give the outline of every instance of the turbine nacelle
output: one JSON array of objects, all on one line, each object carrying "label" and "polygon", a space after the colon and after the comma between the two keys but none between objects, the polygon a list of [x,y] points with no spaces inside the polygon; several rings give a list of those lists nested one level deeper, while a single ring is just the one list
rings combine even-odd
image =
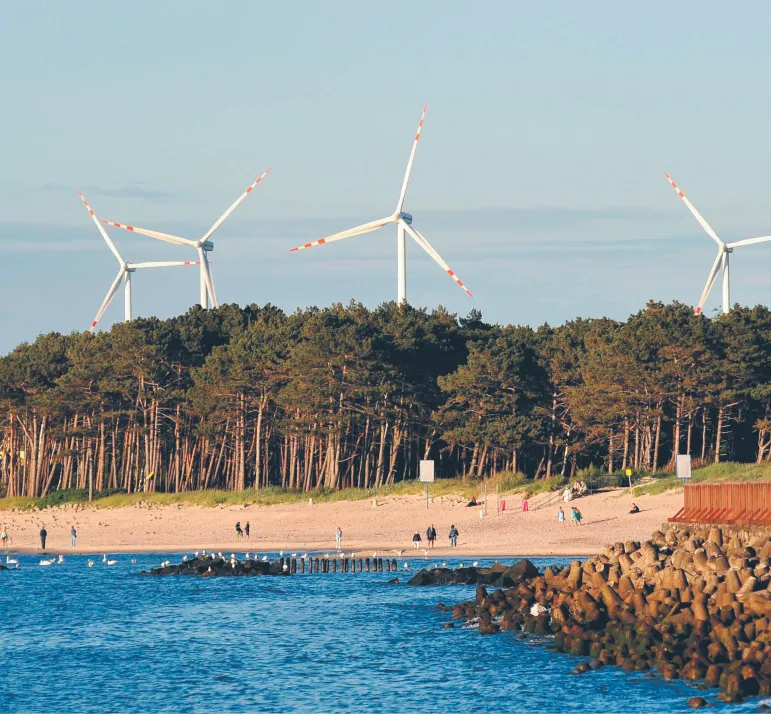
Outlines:
[{"label": "turbine nacelle", "polygon": [[397,220],[402,219],[406,224],[410,225],[412,224],[413,218],[411,214],[403,211],[395,214],[394,217]]},{"label": "turbine nacelle", "polygon": [[214,243],[210,240],[206,240],[200,246],[203,251],[209,252],[213,251],[214,247]]}]

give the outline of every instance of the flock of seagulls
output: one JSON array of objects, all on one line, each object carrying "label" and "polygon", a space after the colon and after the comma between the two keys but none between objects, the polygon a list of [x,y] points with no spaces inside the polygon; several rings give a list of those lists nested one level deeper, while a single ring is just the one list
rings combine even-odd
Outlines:
[{"label": "flock of seagulls", "polygon": [[[220,551],[214,553],[203,550],[194,552],[191,556],[187,554],[182,556],[182,561],[186,562],[192,557],[196,559],[201,558],[228,560],[234,570],[237,563],[236,553],[231,553],[228,557]],[[65,563],[64,555],[60,554],[56,557],[41,558],[38,566],[47,567]],[[245,552],[242,557],[247,561],[252,560],[266,562],[269,560],[267,553],[261,556],[257,553]],[[5,565],[12,570],[20,567],[18,558],[6,554]],[[355,552],[346,553],[340,552],[334,554],[324,553],[321,557],[328,559],[333,557],[350,558],[357,557]],[[296,553],[286,554],[280,550],[279,557],[308,559],[310,555],[306,552],[300,555]],[[115,566],[120,562],[116,559],[109,558],[107,554],[103,554],[101,561],[105,566]],[[443,561],[439,563],[434,563],[431,567],[447,568],[447,562]],[[94,567],[97,563],[92,559],[88,559],[87,564],[89,568]],[[165,560],[161,563],[161,567],[167,567],[171,565],[171,560]],[[403,570],[410,569],[410,562],[403,562]],[[393,550],[400,557],[404,554],[405,550]],[[373,550],[371,558],[378,558],[378,552]],[[131,564],[137,564],[136,558],[131,558]],[[473,561],[472,566],[477,567],[479,561]],[[423,549],[425,558],[427,558],[427,550]],[[459,565],[462,569],[465,565],[462,561]],[[288,570],[289,566],[285,564],[283,569]]]}]

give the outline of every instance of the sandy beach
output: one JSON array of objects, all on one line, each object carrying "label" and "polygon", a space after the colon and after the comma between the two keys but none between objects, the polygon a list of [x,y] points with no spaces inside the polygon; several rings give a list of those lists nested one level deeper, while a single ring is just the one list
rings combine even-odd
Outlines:
[{"label": "sandy beach", "polygon": [[[376,507],[371,500],[313,504],[308,503],[265,506],[225,506],[213,509],[187,505],[157,506],[144,503],[121,509],[101,509],[71,505],[35,512],[1,511],[0,520],[12,539],[10,551],[39,551],[39,529],[44,525],[48,533],[47,552],[66,553],[220,550],[237,551],[333,551],[337,526],[343,529],[343,550],[368,554],[404,550],[404,555],[425,555],[412,550],[412,535],[418,530],[425,541],[425,529],[432,523],[438,532],[436,555],[450,553],[447,531],[453,523],[461,533],[455,553],[484,556],[525,555],[592,555],[608,542],[645,539],[681,507],[682,492],[635,498],[641,513],[629,515],[632,499],[627,490],[616,490],[582,497],[563,505],[550,493],[531,498],[528,512],[523,512],[521,496],[507,496],[505,510],[498,513],[495,497],[488,501],[487,515],[480,517],[481,507],[470,507],[458,496],[444,496],[431,500],[428,511],[423,496],[379,497]],[[576,504],[584,516],[580,527],[570,525],[569,507]],[[252,526],[250,538],[236,538],[235,522]],[[69,530],[74,523],[78,533],[77,548],[71,548]],[[557,508],[562,505],[567,515],[564,526],[557,523]]]}]

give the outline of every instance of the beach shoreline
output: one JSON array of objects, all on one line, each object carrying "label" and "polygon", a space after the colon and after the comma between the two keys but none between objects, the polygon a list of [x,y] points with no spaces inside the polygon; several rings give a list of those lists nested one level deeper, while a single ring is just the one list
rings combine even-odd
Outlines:
[{"label": "beach shoreline", "polygon": [[[48,534],[46,552],[58,554],[144,553],[189,553],[200,551],[238,553],[310,553],[320,557],[336,554],[334,534],[338,525],[343,531],[342,552],[360,557],[394,557],[414,559],[492,557],[559,557],[595,555],[608,543],[646,539],[682,506],[682,493],[674,492],[634,498],[641,512],[628,514],[633,500],[628,491],[619,489],[585,496],[567,503],[553,501],[553,493],[531,498],[528,511],[523,511],[521,495],[506,496],[506,510],[498,512],[495,499],[488,503],[487,515],[482,515],[482,506],[468,507],[463,497],[451,495],[433,498],[427,510],[423,496],[387,496],[374,500],[282,504],[266,506],[238,505],[213,508],[179,504],[161,506],[145,503],[114,509],[65,505],[38,511],[0,511],[0,526],[8,531],[11,540],[8,553],[40,553],[39,529],[44,526]],[[434,525],[438,534],[436,547],[424,554],[427,526]],[[569,525],[570,506],[579,507],[584,517],[580,526]],[[447,535],[452,524],[461,532],[457,548],[450,548]],[[235,522],[243,528],[249,522],[251,538],[236,538]],[[70,547],[70,527],[77,528],[77,547]],[[418,532],[422,539],[419,551],[412,550],[412,538]],[[566,522],[560,526],[556,516],[561,506],[566,515]]]}]

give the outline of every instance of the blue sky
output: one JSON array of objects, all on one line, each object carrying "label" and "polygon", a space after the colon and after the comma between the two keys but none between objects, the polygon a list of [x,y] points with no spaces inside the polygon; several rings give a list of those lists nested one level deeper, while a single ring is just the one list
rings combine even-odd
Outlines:
[{"label": "blue sky", "polygon": [[[408,247],[408,295],[413,305],[444,305],[461,315],[476,307],[491,321],[536,324],[586,316],[624,317],[651,300],[696,302],[715,255],[714,246],[663,179],[667,170],[724,239],[771,234],[766,168],[769,164],[767,68],[771,65],[771,9],[765,3],[655,2],[636,7],[620,3],[412,2],[366,3],[137,2],[10,3],[3,6],[0,27],[2,172],[0,176],[0,353],[49,329],[64,332],[88,327],[118,267],[77,197],[80,187],[101,217],[197,238],[266,166],[274,169],[217,233],[213,270],[220,302],[273,303],[285,309],[357,299],[371,306],[396,297],[395,228],[291,255],[289,247],[392,212],[423,103],[429,108],[406,205],[418,227],[476,295],[470,300],[413,242]],[[195,268],[137,273],[134,280],[134,315],[170,316],[185,311],[198,297]],[[736,250],[732,260],[732,298],[744,304],[769,303],[771,244]],[[189,251],[111,229],[111,234],[128,261],[195,258]],[[122,297],[116,296],[102,325],[123,318]],[[707,303],[707,313],[719,306],[718,288]]]}]

